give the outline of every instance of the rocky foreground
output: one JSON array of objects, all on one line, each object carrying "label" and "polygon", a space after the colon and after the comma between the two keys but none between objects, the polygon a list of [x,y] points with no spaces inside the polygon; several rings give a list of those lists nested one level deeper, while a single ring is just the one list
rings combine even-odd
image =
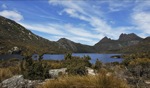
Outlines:
[{"label": "rocky foreground", "polygon": [[43,82],[44,81],[38,80],[28,80],[23,78],[23,75],[17,75],[15,76],[14,76],[10,78],[5,80],[1,83],[0,82],[0,87],[3,88],[34,88],[35,87],[39,84]]}]

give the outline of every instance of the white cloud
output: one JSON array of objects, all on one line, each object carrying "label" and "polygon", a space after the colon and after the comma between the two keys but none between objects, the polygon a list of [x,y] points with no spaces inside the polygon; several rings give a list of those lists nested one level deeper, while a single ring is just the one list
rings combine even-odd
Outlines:
[{"label": "white cloud", "polygon": [[7,5],[6,4],[2,4],[1,8],[2,7],[4,9],[8,8],[7,7]]},{"label": "white cloud", "polygon": [[76,27],[70,24],[66,24],[65,26],[64,24],[65,29],[69,29],[70,30],[66,30],[71,34],[72,34],[76,36],[88,38],[93,38],[98,39],[99,36],[100,38],[100,35],[93,35],[95,34],[88,31],[83,28],[79,27]]},{"label": "white cloud", "polygon": [[52,40],[59,40],[57,39],[62,38],[64,37],[71,40],[75,42],[79,42],[83,44],[88,44],[93,45],[97,42],[100,41],[98,40],[104,36],[101,36],[101,34],[96,34],[88,31],[81,27],[77,27],[73,25],[69,24],[63,24],[65,23],[61,24],[56,23],[54,24],[55,23],[40,24],[36,24],[32,23],[32,25],[25,23],[19,23],[22,25],[26,28],[32,30],[44,33],[51,34],[49,35],[54,36],[50,39],[51,38],[46,36],[45,38]]},{"label": "white cloud", "polygon": [[109,4],[109,8],[110,12],[114,12],[124,10],[126,8],[130,7],[131,5],[129,4],[133,1],[125,0],[109,0],[111,1],[107,1],[105,2]]},{"label": "white cloud", "polygon": [[15,11],[7,10],[2,10],[4,11],[0,11],[0,15],[13,20],[18,21],[22,20],[23,18],[23,17],[19,12]]},{"label": "white cloud", "polygon": [[123,10],[130,7],[131,6],[133,5],[131,3],[135,1],[133,0],[100,0],[98,1],[100,5],[105,4],[109,6],[105,7],[105,9],[109,9],[105,12],[115,12]]},{"label": "white cloud", "polygon": [[137,26],[137,29],[141,30],[145,33],[150,34],[150,12],[142,12],[138,13],[134,13],[132,16],[134,24]]},{"label": "white cloud", "polygon": [[[50,0],[49,3],[53,5],[60,5],[64,7],[64,9],[60,12],[61,14],[61,16],[64,12],[68,14],[70,17],[79,19],[86,22],[91,26],[93,27],[89,29],[91,30],[99,34],[100,35],[96,35],[99,36],[107,36],[115,39],[118,38],[118,37],[120,34],[116,32],[120,30],[117,28],[112,28],[107,22],[104,18],[103,12],[98,8],[93,8],[92,9],[91,4],[81,1],[65,1],[57,2],[59,1]],[[78,35],[84,35],[85,32],[83,32],[79,31],[78,33]],[[74,30],[73,29],[69,31],[77,31],[78,31],[78,28],[74,28]],[[94,37],[90,36],[88,37],[92,38]],[[99,37],[100,40],[101,37]],[[123,30],[122,33],[124,32]]]},{"label": "white cloud", "polygon": [[150,1],[146,0],[142,1],[141,0],[137,0],[135,3],[135,7],[133,9],[134,12],[141,12],[150,10]]},{"label": "white cloud", "polygon": [[32,24],[32,25],[25,23],[19,23],[28,29],[41,32],[50,34],[55,35],[67,35],[65,33],[60,30],[59,31],[57,27],[53,27],[49,25],[46,25],[42,24],[44,25],[40,24]]},{"label": "white cloud", "polygon": [[145,36],[150,35],[150,25],[149,27],[150,23],[150,2],[149,1],[145,1],[141,2],[142,1],[138,1],[137,0],[136,5],[133,9],[133,13],[131,14],[132,22],[135,26],[137,30],[142,31],[140,32],[143,32],[138,34],[142,36],[143,38],[143,36],[147,37]]}]

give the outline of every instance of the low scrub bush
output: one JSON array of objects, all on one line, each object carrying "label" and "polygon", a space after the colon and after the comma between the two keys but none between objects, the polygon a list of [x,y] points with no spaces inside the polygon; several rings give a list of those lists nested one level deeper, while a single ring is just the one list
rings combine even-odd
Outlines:
[{"label": "low scrub bush", "polygon": [[46,62],[44,62],[46,63],[42,62],[42,58],[41,56],[38,60],[34,60],[30,57],[26,57],[22,62],[20,66],[21,67],[21,71],[24,77],[24,78],[32,80],[43,80],[50,77],[49,73],[49,69],[50,69]]}]

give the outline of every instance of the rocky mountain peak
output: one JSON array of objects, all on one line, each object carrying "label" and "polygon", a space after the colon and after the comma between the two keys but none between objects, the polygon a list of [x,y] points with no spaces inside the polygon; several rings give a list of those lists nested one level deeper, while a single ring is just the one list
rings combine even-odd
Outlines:
[{"label": "rocky mountain peak", "polygon": [[103,39],[102,38],[100,42],[107,42],[111,41],[111,39],[105,36]]},{"label": "rocky mountain peak", "polygon": [[123,33],[119,36],[119,40],[122,41],[128,41],[137,40],[141,40],[143,38],[141,38],[135,34],[134,33],[128,34],[123,34]]}]

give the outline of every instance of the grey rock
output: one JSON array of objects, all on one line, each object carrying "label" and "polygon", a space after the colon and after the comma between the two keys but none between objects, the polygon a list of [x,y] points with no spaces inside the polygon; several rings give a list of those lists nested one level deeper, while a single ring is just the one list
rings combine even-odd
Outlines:
[{"label": "grey rock", "polygon": [[24,83],[24,79],[22,75],[17,75],[19,76],[14,76],[11,78],[5,80],[0,84],[2,84],[2,88],[22,88],[22,86]]},{"label": "grey rock", "polygon": [[14,76],[10,78],[3,81],[2,82],[1,84],[0,82],[0,88],[34,88],[39,84],[43,82],[42,80],[32,80],[24,79],[22,75],[16,75],[18,76]]},{"label": "grey rock", "polygon": [[66,74],[66,72],[67,68],[63,68],[59,69],[53,69],[49,70],[49,74],[50,74],[52,78],[57,78],[59,75],[59,73]]}]

